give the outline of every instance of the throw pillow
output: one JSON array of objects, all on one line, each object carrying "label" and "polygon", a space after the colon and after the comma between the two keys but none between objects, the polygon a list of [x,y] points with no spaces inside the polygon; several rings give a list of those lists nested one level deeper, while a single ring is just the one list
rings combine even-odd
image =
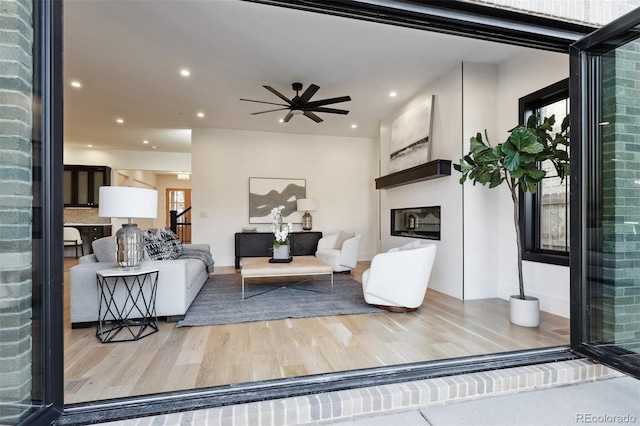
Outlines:
[{"label": "throw pillow", "polygon": [[166,242],[161,238],[159,230],[151,228],[145,231],[144,240],[144,248],[148,255],[151,260],[166,260],[172,258],[172,253],[170,248]]},{"label": "throw pillow", "polygon": [[159,232],[161,238],[169,248],[171,252],[171,259],[177,259],[182,254],[183,250],[182,242],[178,236],[178,235],[169,229],[164,229]]},{"label": "throw pillow", "polygon": [[344,242],[345,241],[349,239],[354,237],[356,235],[353,232],[349,233],[342,231],[340,231],[336,240],[334,247],[334,249],[341,250]]},{"label": "throw pillow", "polygon": [[98,262],[116,262],[116,244],[114,236],[108,236],[96,240],[92,242],[92,248]]},{"label": "throw pillow", "polygon": [[421,242],[419,241],[413,241],[415,242],[408,243],[399,247],[398,250],[402,251],[407,250],[411,250],[416,249],[421,247]]}]

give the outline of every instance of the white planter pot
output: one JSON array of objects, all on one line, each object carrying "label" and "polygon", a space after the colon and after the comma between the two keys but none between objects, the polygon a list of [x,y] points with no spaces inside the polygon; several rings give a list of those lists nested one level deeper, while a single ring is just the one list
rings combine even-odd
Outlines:
[{"label": "white planter pot", "polygon": [[539,301],[537,298],[529,296],[525,296],[525,299],[520,299],[518,295],[512,295],[510,298],[510,320],[513,324],[525,327],[537,327],[540,321],[539,310]]},{"label": "white planter pot", "polygon": [[273,248],[273,258],[276,259],[289,259],[289,246],[284,244],[283,244],[278,247],[277,248],[274,244]]}]

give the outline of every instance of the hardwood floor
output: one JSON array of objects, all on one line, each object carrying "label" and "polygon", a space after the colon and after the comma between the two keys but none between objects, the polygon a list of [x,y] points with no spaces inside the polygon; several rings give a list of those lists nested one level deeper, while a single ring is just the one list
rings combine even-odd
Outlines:
[{"label": "hardwood floor", "polygon": [[[409,314],[381,313],[255,322],[217,326],[176,328],[175,323],[161,322],[159,332],[136,342],[103,344],[95,337],[95,328],[71,330],[69,319],[69,268],[77,263],[75,259],[65,259],[65,404],[128,396],[347,370],[525,349],[569,344],[569,320],[541,312],[541,325],[534,329],[515,326],[508,322],[508,302],[500,299],[489,299],[464,302],[429,289],[423,307]],[[351,276],[359,281],[369,262],[360,262]],[[215,273],[237,273],[233,267],[217,267]]]}]

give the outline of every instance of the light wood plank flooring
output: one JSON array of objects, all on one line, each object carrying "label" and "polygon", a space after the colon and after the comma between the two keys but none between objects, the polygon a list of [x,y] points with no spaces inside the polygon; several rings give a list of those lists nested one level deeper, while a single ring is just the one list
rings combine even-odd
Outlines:
[{"label": "light wood plank flooring", "polygon": [[[159,332],[136,342],[103,344],[95,337],[95,328],[71,330],[69,320],[69,286],[65,285],[65,404],[145,394],[372,367],[569,344],[569,320],[542,312],[540,328],[531,329],[515,326],[508,322],[508,302],[500,299],[489,299],[464,302],[429,289],[423,305],[417,312],[406,314],[381,313],[243,323],[218,326],[176,328],[175,323],[161,322]],[[359,281],[370,262],[360,262],[350,276]],[[75,259],[65,259],[65,283],[69,282],[69,268],[77,263]],[[216,267],[216,273],[238,273],[233,267]]]}]

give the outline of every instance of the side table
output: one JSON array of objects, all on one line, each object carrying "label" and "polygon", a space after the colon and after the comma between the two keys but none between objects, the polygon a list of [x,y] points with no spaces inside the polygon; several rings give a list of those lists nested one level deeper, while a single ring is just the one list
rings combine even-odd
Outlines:
[{"label": "side table", "polygon": [[[127,341],[135,341],[154,333],[159,330],[155,304],[159,271],[158,267],[147,267],[143,265],[139,268],[115,268],[96,271],[97,276],[99,321],[96,335],[103,343]],[[120,338],[116,339],[122,330],[127,330]]]}]

